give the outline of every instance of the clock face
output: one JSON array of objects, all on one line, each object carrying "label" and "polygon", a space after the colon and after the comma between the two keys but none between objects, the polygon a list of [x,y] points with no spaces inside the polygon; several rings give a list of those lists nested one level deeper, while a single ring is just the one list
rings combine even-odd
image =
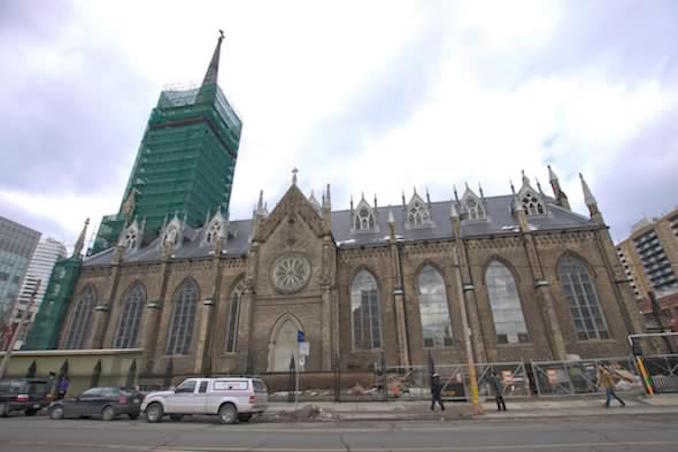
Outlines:
[{"label": "clock face", "polygon": [[310,278],[311,268],[309,260],[305,256],[295,253],[289,253],[281,256],[276,259],[272,267],[272,277],[273,283],[277,290],[283,293],[293,293],[302,289],[306,284]]}]

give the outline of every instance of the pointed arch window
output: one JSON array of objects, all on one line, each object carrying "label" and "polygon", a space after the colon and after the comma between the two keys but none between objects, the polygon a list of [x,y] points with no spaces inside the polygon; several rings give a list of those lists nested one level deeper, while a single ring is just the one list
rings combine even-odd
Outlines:
[{"label": "pointed arch window", "polygon": [[196,307],[199,295],[199,290],[197,285],[193,279],[186,279],[176,291],[173,298],[173,310],[166,350],[166,354],[173,355],[188,354],[191,345],[195,315]]},{"label": "pointed arch window", "polygon": [[418,276],[418,294],[424,346],[427,347],[441,347],[453,345],[452,338],[452,330],[445,285],[444,281],[440,273],[432,265],[426,265],[420,272]]},{"label": "pointed arch window", "polygon": [[485,218],[485,213],[482,204],[473,198],[469,198],[466,202],[466,209],[468,213],[468,219],[473,220],[481,219]]},{"label": "pointed arch window", "polygon": [[377,283],[374,277],[366,270],[361,270],[354,278],[351,285],[351,311],[353,331],[353,341],[354,349],[359,350],[369,350],[381,347],[381,333],[379,299]]},{"label": "pointed arch window", "polygon": [[127,251],[135,250],[137,243],[137,238],[138,234],[136,229],[130,227],[126,232],[123,240],[122,245]]},{"label": "pointed arch window", "polygon": [[78,349],[83,348],[86,338],[90,328],[92,313],[96,303],[96,292],[93,286],[88,285],[83,291],[74,311],[68,335],[65,344],[65,349]]},{"label": "pointed arch window", "polygon": [[521,202],[525,211],[529,215],[543,215],[545,212],[544,205],[535,194],[528,191],[522,198]]},{"label": "pointed arch window", "polygon": [[209,227],[207,233],[205,241],[209,244],[211,244],[215,242],[219,236],[221,231],[222,226],[220,222],[218,221],[214,221]]},{"label": "pointed arch window", "polygon": [[408,218],[408,224],[413,227],[420,227],[429,224],[430,220],[430,215],[428,210],[424,204],[417,200],[409,206],[408,211],[407,220]]},{"label": "pointed arch window", "polygon": [[231,294],[228,317],[228,324],[226,344],[226,352],[236,352],[239,323],[239,318],[241,299],[245,289],[245,283],[243,279],[235,288]]},{"label": "pointed arch window", "polygon": [[575,332],[579,340],[592,340],[609,338],[607,326],[588,267],[582,260],[573,256],[566,256],[558,263],[558,272],[562,287],[569,301],[571,315],[574,322]]},{"label": "pointed arch window", "polygon": [[364,230],[371,230],[375,229],[375,221],[373,212],[369,208],[362,206],[364,207],[360,207],[355,217],[355,229],[359,231]]},{"label": "pointed arch window", "polygon": [[131,348],[136,345],[137,335],[143,306],[146,300],[146,292],[143,285],[138,281],[124,295],[122,301],[122,310],[114,343],[114,348]]},{"label": "pointed arch window", "polygon": [[510,270],[501,262],[495,260],[486,268],[485,281],[493,315],[498,344],[527,343],[529,339],[515,280]]}]

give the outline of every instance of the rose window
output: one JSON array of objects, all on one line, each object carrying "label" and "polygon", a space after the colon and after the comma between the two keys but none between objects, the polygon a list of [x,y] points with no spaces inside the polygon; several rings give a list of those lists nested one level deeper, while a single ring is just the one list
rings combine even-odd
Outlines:
[{"label": "rose window", "polygon": [[272,268],[272,277],[274,285],[280,292],[287,293],[292,293],[298,291],[305,286],[310,276],[311,267],[307,258],[299,254],[287,254],[276,259]]}]

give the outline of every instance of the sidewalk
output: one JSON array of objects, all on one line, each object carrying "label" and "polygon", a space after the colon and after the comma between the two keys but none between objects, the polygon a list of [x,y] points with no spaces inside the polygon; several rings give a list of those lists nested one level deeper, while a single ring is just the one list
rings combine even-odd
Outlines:
[{"label": "sidewalk", "polygon": [[279,422],[324,422],[351,421],[446,421],[475,419],[479,420],[573,417],[621,415],[678,414],[678,394],[667,394],[657,395],[651,398],[636,394],[620,394],[626,403],[626,407],[621,408],[615,400],[609,409],[604,408],[605,397],[603,393],[590,397],[564,398],[551,398],[507,400],[507,412],[497,412],[495,402],[482,402],[483,414],[473,416],[469,404],[449,402],[445,404],[446,409],[443,413],[437,407],[435,412],[430,411],[430,401],[355,402],[338,403],[326,402],[299,403],[296,412],[294,404],[278,402],[271,403],[263,416],[262,421]]}]

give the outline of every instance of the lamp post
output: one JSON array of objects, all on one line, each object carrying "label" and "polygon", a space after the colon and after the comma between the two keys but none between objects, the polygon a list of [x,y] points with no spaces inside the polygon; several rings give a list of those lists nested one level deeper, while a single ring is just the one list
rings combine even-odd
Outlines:
[{"label": "lamp post", "polygon": [[472,332],[469,326],[463,287],[466,282],[462,280],[462,271],[461,267],[466,264],[466,259],[464,251],[460,248],[463,246],[461,235],[461,215],[457,210],[453,200],[450,215],[453,231],[453,235],[455,239],[455,252],[453,255],[453,265],[456,269],[455,273],[457,285],[457,292],[461,307],[461,318],[464,342],[467,361],[469,383],[471,394],[471,405],[473,414],[482,414],[482,408],[479,401],[477,375],[475,365],[471,340]]}]

